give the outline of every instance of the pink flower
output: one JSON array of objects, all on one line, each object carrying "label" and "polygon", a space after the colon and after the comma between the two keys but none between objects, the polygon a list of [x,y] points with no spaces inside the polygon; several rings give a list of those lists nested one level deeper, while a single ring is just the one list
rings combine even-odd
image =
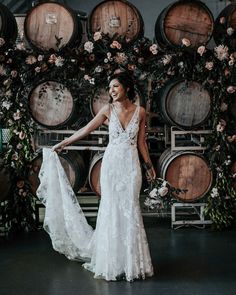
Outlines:
[{"label": "pink flower", "polygon": [[236,87],[234,86],[231,86],[227,87],[227,92],[231,94],[235,92],[236,91]]},{"label": "pink flower", "polygon": [[20,131],[19,136],[19,137],[22,141],[25,137],[25,133],[22,131]]},{"label": "pink flower", "polygon": [[41,68],[40,67],[36,67],[35,70],[35,72],[39,73],[41,70]]},{"label": "pink flower", "polygon": [[127,55],[126,57],[125,53],[121,52],[118,52],[115,57],[114,60],[115,58],[115,62],[119,63],[117,64],[121,64],[124,63],[127,59]]},{"label": "pink flower", "polygon": [[31,55],[30,55],[26,58],[25,62],[27,62],[25,63],[31,65],[37,62],[37,60],[35,56]]},{"label": "pink flower", "polygon": [[213,69],[214,63],[212,62],[206,62],[205,67],[206,69],[211,70]]},{"label": "pink flower", "polygon": [[219,21],[221,24],[224,24],[226,20],[225,17],[221,17]]},{"label": "pink flower", "polygon": [[186,38],[184,38],[181,40],[183,45],[187,47],[189,47],[191,44],[190,40]]},{"label": "pink flower", "polygon": [[223,112],[224,112],[228,109],[228,105],[226,103],[222,102],[220,107],[220,111]]},{"label": "pink flower", "polygon": [[24,43],[18,43],[16,46],[17,49],[22,51],[25,50],[26,50],[25,45]]},{"label": "pink flower", "polygon": [[57,58],[58,57],[54,54],[51,54],[48,60],[48,62],[52,64],[55,63],[55,62]]},{"label": "pink flower", "polygon": [[12,70],[11,72],[11,76],[14,78],[17,77],[18,72],[16,70]]},{"label": "pink flower", "polygon": [[15,121],[20,119],[21,118],[21,114],[19,110],[18,110],[13,114],[13,118]]},{"label": "pink flower", "polygon": [[228,53],[228,47],[223,45],[220,45],[214,48],[214,49],[216,57],[221,61],[224,61],[222,60],[227,59],[229,54]]},{"label": "pink flower", "polygon": [[121,49],[121,45],[118,41],[114,40],[110,46],[111,48],[116,49],[114,48]]},{"label": "pink flower", "polygon": [[198,46],[197,52],[201,57],[206,51],[206,50],[205,46],[200,46],[199,48]]}]

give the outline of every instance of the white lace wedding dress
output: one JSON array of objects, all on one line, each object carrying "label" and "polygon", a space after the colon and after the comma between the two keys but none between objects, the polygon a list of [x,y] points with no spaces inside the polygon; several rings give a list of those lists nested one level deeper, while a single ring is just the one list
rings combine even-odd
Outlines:
[{"label": "white lace wedding dress", "polygon": [[109,143],[104,154],[101,169],[101,198],[95,231],[88,224],[61,165],[57,154],[49,149],[43,149],[43,163],[40,172],[40,185],[37,191],[38,198],[46,205],[44,225],[45,230],[49,233],[54,249],[65,255],[70,259],[77,259],[86,261],[83,266],[94,273],[94,277],[109,280],[115,280],[123,278],[128,281],[153,275],[153,269],[139,204],[139,196],[142,179],[137,147],[137,137],[139,126],[139,107],[137,107],[126,129],[122,127],[112,103],[109,124]]}]

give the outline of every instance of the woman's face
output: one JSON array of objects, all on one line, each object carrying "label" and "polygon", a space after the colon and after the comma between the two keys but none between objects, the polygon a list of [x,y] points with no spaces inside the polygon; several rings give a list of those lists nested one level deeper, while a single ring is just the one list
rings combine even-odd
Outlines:
[{"label": "woman's face", "polygon": [[110,82],[109,87],[109,94],[111,97],[113,101],[113,102],[118,101],[122,101],[126,99],[127,99],[126,90],[122,84],[116,79],[114,79]]}]

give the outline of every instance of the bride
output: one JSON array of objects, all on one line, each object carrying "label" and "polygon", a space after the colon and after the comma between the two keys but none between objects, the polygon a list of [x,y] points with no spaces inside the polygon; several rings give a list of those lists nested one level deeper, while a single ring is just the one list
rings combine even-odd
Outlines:
[{"label": "bride", "polygon": [[[145,109],[132,103],[135,95],[133,81],[131,77],[125,73],[121,73],[111,76],[109,83],[110,103],[103,107],[93,119],[84,127],[54,146],[52,150],[44,149],[43,154],[43,162],[39,176],[41,182],[37,192],[38,197],[44,202],[46,209],[44,224],[44,228],[50,235],[54,249],[64,254],[70,259],[81,259],[85,262],[82,266],[94,273],[94,278],[102,278],[106,280],[114,280],[123,279],[131,281],[153,275],[153,269],[147,240],[140,209],[139,196],[142,180],[141,170],[138,153],[139,151],[144,161],[148,179],[154,179],[156,175],[149,156],[145,136],[145,126],[146,116]],[[109,143],[103,156],[100,179],[101,189],[101,200],[98,213],[95,231],[88,224],[67,179],[56,152],[60,151],[68,145],[84,137],[104,123],[108,118],[109,124]]]}]

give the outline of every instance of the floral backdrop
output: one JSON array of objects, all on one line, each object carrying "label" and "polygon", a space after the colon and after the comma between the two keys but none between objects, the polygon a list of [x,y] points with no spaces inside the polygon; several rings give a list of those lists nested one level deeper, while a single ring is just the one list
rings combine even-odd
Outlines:
[{"label": "floral backdrop", "polygon": [[[5,160],[5,164],[11,171],[13,182],[12,195],[4,209],[9,215],[9,230],[29,230],[35,228],[35,198],[31,192],[27,176],[32,160],[35,155],[34,146],[32,139],[37,127],[32,120],[29,110],[28,99],[29,92],[32,86],[46,79],[56,79],[69,87],[81,108],[88,109],[89,102],[97,87],[106,84],[108,77],[115,72],[128,71],[134,78],[137,84],[142,85],[151,80],[152,86],[150,96],[154,99],[155,95],[169,80],[177,77],[197,81],[212,94],[212,112],[209,121],[209,128],[213,130],[211,135],[208,139],[206,154],[214,176],[214,180],[211,191],[206,197],[206,212],[212,220],[215,227],[221,229],[231,226],[233,222],[233,213],[236,194],[233,186],[236,177],[236,173],[231,170],[236,158],[236,121],[230,111],[231,105],[235,99],[236,87],[235,77],[236,71],[236,52],[222,43],[212,50],[208,49],[203,45],[195,49],[188,49],[192,46],[188,39],[183,39],[181,47],[162,51],[157,45],[146,38],[141,38],[132,44],[128,44],[118,37],[111,38],[97,31],[91,40],[86,42],[78,47],[68,48],[58,51],[41,52],[27,47],[23,42],[7,47],[4,39],[0,38],[0,105],[0,120],[2,127],[10,129],[10,138],[7,147],[2,156]],[[159,195],[162,199],[172,197],[171,193],[162,188]],[[152,111],[157,112],[157,105],[154,100],[152,107]],[[233,34],[232,27],[227,32],[229,36]],[[161,203],[154,202],[156,206]],[[155,195],[159,194],[157,189]]]}]

